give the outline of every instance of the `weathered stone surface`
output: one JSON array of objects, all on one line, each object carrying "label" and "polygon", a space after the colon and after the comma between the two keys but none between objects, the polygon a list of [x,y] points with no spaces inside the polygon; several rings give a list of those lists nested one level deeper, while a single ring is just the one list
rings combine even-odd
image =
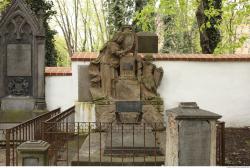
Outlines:
[{"label": "weathered stone surface", "polygon": [[138,34],[137,32],[138,40],[138,52],[141,53],[158,53],[158,37],[155,33],[145,32],[139,32]]},{"label": "weathered stone surface", "polygon": [[142,108],[143,114],[143,119],[148,123],[154,123],[154,122],[158,123],[162,123],[164,122],[163,113],[163,105],[143,105],[143,110]]},{"label": "weathered stone surface", "polygon": [[116,109],[115,105],[96,105],[96,118],[97,122],[108,122],[106,123],[114,122],[116,119],[115,113]]},{"label": "weathered stone surface", "polygon": [[33,98],[25,97],[7,97],[2,99],[2,103],[1,107],[3,111],[20,111],[20,109],[24,111],[30,112],[31,111],[35,108],[35,100]]},{"label": "weathered stone surface", "polygon": [[78,66],[78,73],[79,71],[78,75],[79,79],[78,82],[79,80],[78,87],[78,96],[79,102],[88,102],[92,101],[92,99],[90,91],[90,85],[89,74],[88,65],[80,65],[82,66]]},{"label": "weathered stone surface", "polygon": [[29,76],[33,75],[31,73],[31,45],[29,44],[8,44],[7,47],[7,76]]},{"label": "weathered stone surface", "polygon": [[217,114],[200,109],[195,102],[184,102],[180,103],[179,107],[173,109],[167,110],[167,142],[166,149],[166,165],[171,166],[175,166],[179,165],[184,166],[203,166],[216,165],[216,120],[222,117]]},{"label": "weathered stone surface", "polygon": [[50,146],[47,142],[39,140],[40,141],[27,141],[18,146],[17,150],[18,152],[18,156],[17,154],[18,160],[18,166],[47,166],[49,165],[48,158],[48,150]]},{"label": "weathered stone surface", "polygon": [[210,123],[206,121],[183,121],[179,123],[179,154],[179,165],[182,166],[206,166],[210,165],[210,154],[211,142],[210,135],[211,137]]},{"label": "weathered stone surface", "polygon": [[116,84],[116,98],[119,100],[128,100],[139,101],[140,99],[140,85],[138,81],[136,80],[118,80],[118,82]]},{"label": "weathered stone surface", "polygon": [[[42,15],[36,16],[32,11],[25,1],[21,0],[12,1],[10,5],[4,13],[1,19],[0,24],[0,93],[0,98],[6,97],[10,95],[15,96],[28,96],[34,99],[35,103],[34,109],[42,110],[46,108],[45,97],[45,80],[44,75],[45,53],[45,35],[43,23]],[[26,109],[21,109],[22,105],[19,110],[24,110]],[[22,81],[20,82],[21,77]]]}]

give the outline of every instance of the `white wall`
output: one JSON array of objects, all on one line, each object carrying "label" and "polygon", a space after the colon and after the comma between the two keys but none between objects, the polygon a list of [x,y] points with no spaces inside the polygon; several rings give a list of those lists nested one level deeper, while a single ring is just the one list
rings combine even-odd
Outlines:
[{"label": "white wall", "polygon": [[[160,61],[155,62],[158,67],[162,66],[164,70],[164,75],[162,83],[158,91],[164,100],[166,110],[178,106],[179,102],[188,101],[195,101],[202,109],[217,113],[223,116],[222,120],[226,122],[226,126],[233,126],[237,127],[242,126],[250,126],[250,62],[201,62],[179,61]],[[88,64],[88,62],[72,62],[72,70],[73,74],[72,77],[46,77],[46,98],[49,109],[53,109],[58,106],[65,107],[73,105],[78,99],[78,66]]]},{"label": "white wall", "polygon": [[67,109],[73,106],[74,105],[73,92],[73,87],[72,76],[47,76],[46,79],[45,87],[46,85],[45,91],[47,107],[49,111],[57,108],[60,107],[62,111]]},{"label": "white wall", "polygon": [[202,109],[217,113],[223,116],[222,120],[226,122],[226,126],[250,126],[250,62],[187,62],[170,61],[166,62],[160,61],[155,63],[158,66],[162,66],[164,70],[164,77],[161,85],[159,89],[159,92],[163,98],[165,103],[165,108],[168,109],[178,106],[179,102],[186,101],[195,101]]}]

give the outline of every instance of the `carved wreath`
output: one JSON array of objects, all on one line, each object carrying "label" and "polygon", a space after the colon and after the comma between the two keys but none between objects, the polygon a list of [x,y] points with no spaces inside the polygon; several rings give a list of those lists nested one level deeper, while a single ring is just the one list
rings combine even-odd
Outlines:
[{"label": "carved wreath", "polygon": [[29,89],[29,83],[26,79],[21,77],[18,77],[14,79],[9,82],[8,87],[10,94],[16,96],[23,96],[28,95]]}]

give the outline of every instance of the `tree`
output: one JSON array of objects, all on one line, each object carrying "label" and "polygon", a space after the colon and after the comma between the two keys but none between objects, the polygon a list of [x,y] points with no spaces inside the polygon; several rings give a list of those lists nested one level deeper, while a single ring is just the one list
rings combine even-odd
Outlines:
[{"label": "tree", "polygon": [[107,0],[104,2],[104,6],[106,13],[107,11],[107,23],[108,33],[112,35],[122,27],[122,25],[130,24],[132,21],[134,10],[133,5],[134,7],[134,1],[132,0]]},{"label": "tree", "polygon": [[222,10],[221,12],[222,6],[222,0],[200,0],[200,4],[198,7],[196,14],[197,22],[198,22],[198,26],[200,30],[200,44],[202,49],[202,53],[207,54],[212,54],[220,41],[221,41],[220,31],[218,27],[220,25],[222,18]]},{"label": "tree", "polygon": [[236,49],[241,47],[244,43],[248,37],[248,36],[245,35],[238,32],[239,26],[246,24],[249,24],[250,14],[250,1],[248,0],[234,0],[226,1],[228,0],[223,0],[222,11],[222,21],[220,25],[217,25],[222,35],[222,39],[215,50],[216,55],[217,54],[226,53],[231,53],[229,54],[235,53]]}]

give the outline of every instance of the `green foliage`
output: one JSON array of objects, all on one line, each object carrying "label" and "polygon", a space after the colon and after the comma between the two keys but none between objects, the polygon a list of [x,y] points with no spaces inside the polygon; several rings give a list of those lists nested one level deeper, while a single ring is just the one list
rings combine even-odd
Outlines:
[{"label": "green foliage", "polygon": [[215,51],[216,54],[227,53],[234,53],[236,49],[242,47],[242,46],[247,39],[247,36],[243,34],[239,35],[240,34],[239,30],[239,26],[246,24],[249,24],[250,12],[250,4],[249,0],[243,0],[231,1],[223,0],[223,4],[222,11],[223,12],[221,25],[218,25],[218,26],[222,34],[222,40],[218,45]]},{"label": "green foliage", "polygon": [[154,0],[149,0],[149,1],[145,7],[140,11],[136,11],[134,18],[133,18],[136,22],[136,26],[141,28],[142,31],[155,31],[155,14],[156,10],[155,5],[156,1]]},{"label": "green foliage", "polygon": [[104,2],[104,6],[106,13],[107,11],[107,26],[109,34],[114,34],[114,32],[118,31],[121,27],[123,25],[129,24],[132,20],[133,14],[133,10],[134,10],[132,6],[134,6],[134,4],[133,0],[107,0]]},{"label": "green foliage", "polygon": [[55,31],[50,28],[48,23],[52,16],[56,14],[56,12],[52,10],[53,4],[53,2],[51,1],[39,0],[26,0],[27,3],[30,4],[31,8],[36,14],[41,10],[42,10],[45,12],[44,19],[45,35],[46,43],[45,49],[46,47],[45,64],[47,66],[56,66],[57,64],[57,53],[55,49],[55,41],[54,36],[56,33],[56,31]]},{"label": "green foliage", "polygon": [[10,2],[10,0],[0,0],[0,12],[2,12]]},{"label": "green foliage", "polygon": [[69,58],[70,58],[68,54],[67,49],[66,43],[63,37],[57,36],[55,36],[55,44],[56,50],[58,54],[57,61],[57,66],[61,66],[66,67],[70,66],[70,62]]}]

